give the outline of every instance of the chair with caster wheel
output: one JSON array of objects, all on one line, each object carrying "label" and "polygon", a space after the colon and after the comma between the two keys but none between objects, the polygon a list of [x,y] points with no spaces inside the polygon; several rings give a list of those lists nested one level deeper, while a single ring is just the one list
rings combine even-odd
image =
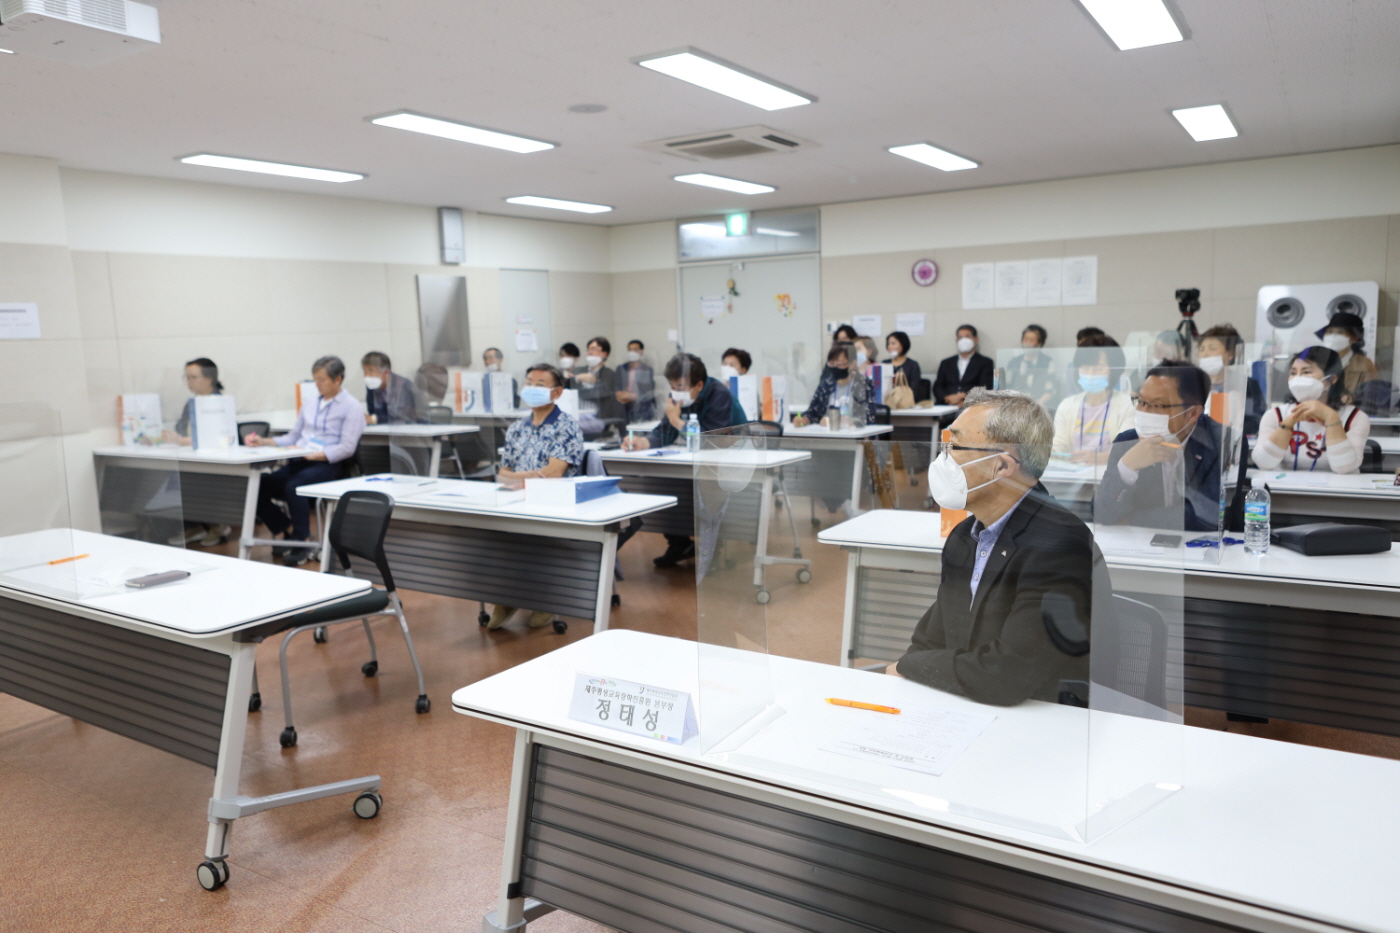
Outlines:
[{"label": "chair with caster wheel", "polygon": [[351,575],[351,555],[373,562],[384,584],[384,589],[374,588],[356,599],[301,613],[290,620],[291,625],[283,637],[279,654],[286,726],[279,739],[283,748],[296,746],[298,738],[293,722],[290,681],[286,652],[292,638],[303,631],[323,629],[333,625],[358,621],[362,623],[369,645],[371,658],[360,669],[365,677],[376,676],[379,668],[375,641],[369,619],[383,616],[396,618],[417,676],[418,690],[415,706],[417,713],[429,712],[431,705],[425,689],[422,670],[393,580],[384,547],[384,540],[393,508],[393,499],[383,493],[355,489],[339,499],[332,517],[328,536],[330,547],[346,575]]}]

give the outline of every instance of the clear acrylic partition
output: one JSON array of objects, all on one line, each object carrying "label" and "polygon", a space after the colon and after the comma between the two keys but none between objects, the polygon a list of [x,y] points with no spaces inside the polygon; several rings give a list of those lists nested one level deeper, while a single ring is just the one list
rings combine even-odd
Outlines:
[{"label": "clear acrylic partition", "polygon": [[1053,415],[1064,398],[1080,391],[1077,385],[1072,363],[1074,347],[1046,347],[1030,353],[1017,347],[998,350],[996,354],[996,370],[997,388],[1023,392],[1037,399]]},{"label": "clear acrylic partition", "polygon": [[[182,548],[205,537],[210,527],[193,519],[186,522],[182,465],[198,459],[217,459],[238,446],[236,399],[230,392],[193,396],[186,383],[184,367],[135,371],[131,376],[129,389],[114,399],[113,418],[120,452],[94,458],[101,532],[109,535]],[[199,495],[203,490],[202,477],[191,476],[191,491],[196,498],[194,512],[199,512]]]},{"label": "clear acrylic partition", "polygon": [[[845,459],[824,461],[825,487],[862,489],[858,498],[839,503],[836,511],[787,485],[785,458],[798,453],[769,438],[705,434],[694,474],[697,557],[699,752],[741,769],[919,819],[956,822],[1088,844],[1170,794],[1180,786],[1182,521],[1176,521],[1176,546],[1163,550],[1148,543],[1162,529],[1115,527],[1110,536],[1150,586],[1129,580],[1137,601],[1120,613],[1113,571],[1100,560],[1083,579],[1046,595],[1028,634],[1045,662],[1025,670],[991,671],[971,652],[938,652],[958,689],[938,690],[882,674],[909,646],[918,620],[940,594],[944,522],[954,528],[963,516],[932,506],[926,476],[901,473],[900,463],[938,457],[928,444],[884,441],[860,443]],[[828,704],[831,697],[902,708],[901,718]],[[909,767],[890,764],[891,743],[916,742]],[[1072,530],[1075,519],[1056,509],[1054,516]],[[938,742],[954,746],[940,758]],[[997,587],[1016,583],[996,576]]]}]

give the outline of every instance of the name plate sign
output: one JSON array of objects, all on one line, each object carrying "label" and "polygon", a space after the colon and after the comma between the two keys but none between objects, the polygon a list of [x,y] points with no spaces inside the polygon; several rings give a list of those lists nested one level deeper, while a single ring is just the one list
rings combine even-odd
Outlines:
[{"label": "name plate sign", "polygon": [[697,720],[690,694],[611,678],[577,673],[569,714],[570,719],[679,745],[698,732]]}]

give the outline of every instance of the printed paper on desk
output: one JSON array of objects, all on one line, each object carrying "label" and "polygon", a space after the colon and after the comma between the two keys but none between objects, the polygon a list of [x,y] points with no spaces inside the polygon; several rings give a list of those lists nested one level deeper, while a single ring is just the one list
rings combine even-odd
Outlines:
[{"label": "printed paper on desk", "polygon": [[569,713],[569,719],[675,744],[682,744],[689,738],[698,734],[697,720],[690,694],[621,680],[577,673]]},{"label": "printed paper on desk", "polygon": [[900,715],[893,716],[853,709],[835,708],[833,712],[852,723],[852,728],[821,748],[833,753],[939,776],[995,721],[995,715],[951,710],[933,707],[912,708],[905,706]]}]

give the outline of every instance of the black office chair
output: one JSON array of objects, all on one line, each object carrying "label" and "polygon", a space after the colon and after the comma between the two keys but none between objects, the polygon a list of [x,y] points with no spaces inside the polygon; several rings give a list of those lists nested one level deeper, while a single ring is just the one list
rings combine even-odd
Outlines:
[{"label": "black office chair", "polygon": [[927,401],[932,398],[932,381],[926,378],[921,378],[915,388],[915,400],[916,404],[920,402]]},{"label": "black office chair", "polygon": [[876,403],[870,406],[873,413],[873,424],[880,425],[892,425],[892,413],[890,406]]},{"label": "black office chair", "polygon": [[1376,440],[1367,438],[1359,472],[1364,473],[1384,473],[1384,452]]},{"label": "black office chair", "polygon": [[395,587],[384,547],[384,540],[393,509],[393,500],[385,493],[356,490],[345,494],[338,501],[330,524],[329,543],[346,575],[351,575],[351,555],[374,563],[384,583],[384,589],[374,588],[357,599],[301,613],[291,619],[292,625],[283,637],[279,653],[286,727],[278,739],[283,747],[294,747],[299,739],[293,721],[290,681],[286,653],[290,639],[301,632],[343,623],[362,621],[372,657],[360,668],[365,677],[377,676],[378,668],[376,645],[369,623],[372,617],[387,616],[397,619],[416,673],[419,692],[414,706],[418,714],[429,712],[431,704],[425,689],[422,670]]},{"label": "black office chair", "polygon": [[[1168,635],[1167,625],[1158,609],[1146,603],[1118,594],[1113,595],[1113,624],[1099,629],[1092,634],[1093,654],[1092,670],[1095,683],[1119,694],[1160,710],[1167,716],[1166,658]],[[1059,702],[1064,705],[1089,707],[1089,683],[1064,680],[1059,684]],[[1108,698],[1094,703],[1094,709],[1141,716],[1141,708],[1119,708],[1111,693]]]},{"label": "black office chair", "polygon": [[248,434],[255,434],[261,438],[267,438],[271,436],[271,427],[269,422],[265,421],[238,422],[237,431],[239,444],[243,445]]}]

